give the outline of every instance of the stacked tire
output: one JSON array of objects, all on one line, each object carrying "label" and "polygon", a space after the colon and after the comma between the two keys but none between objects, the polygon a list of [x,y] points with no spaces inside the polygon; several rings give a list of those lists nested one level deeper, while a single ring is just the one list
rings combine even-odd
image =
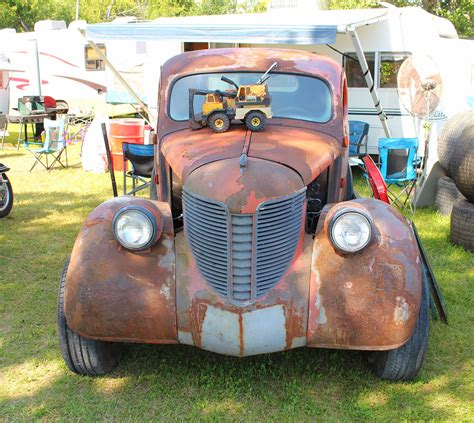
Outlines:
[{"label": "stacked tire", "polygon": [[439,209],[441,214],[451,214],[451,223],[450,238],[453,243],[460,245],[470,251],[474,251],[474,110],[457,114],[448,120],[438,140],[438,153],[439,161],[448,176],[438,180],[435,202]]}]

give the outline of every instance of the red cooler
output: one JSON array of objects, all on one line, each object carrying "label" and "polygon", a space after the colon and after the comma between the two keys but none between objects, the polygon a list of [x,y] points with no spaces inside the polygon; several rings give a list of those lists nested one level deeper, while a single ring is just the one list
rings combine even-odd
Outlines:
[{"label": "red cooler", "polygon": [[123,159],[122,142],[138,144],[144,144],[144,130],[145,122],[143,119],[129,118],[124,118],[122,119],[114,119],[110,120],[110,129],[109,140],[114,171],[123,171]]}]

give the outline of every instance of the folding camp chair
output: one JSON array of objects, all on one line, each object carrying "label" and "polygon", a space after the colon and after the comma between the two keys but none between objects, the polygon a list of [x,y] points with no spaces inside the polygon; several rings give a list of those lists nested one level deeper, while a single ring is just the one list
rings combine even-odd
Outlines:
[{"label": "folding camp chair", "polygon": [[[416,167],[418,162],[417,152],[418,148],[418,138],[380,138],[378,144],[380,164],[380,171],[388,187],[388,194],[392,203],[398,207],[405,207],[408,205],[413,212],[411,201],[409,203],[410,196],[415,194],[416,189],[417,175]],[[393,185],[400,189],[396,191],[390,189]]]},{"label": "folding camp chair", "polygon": [[[135,195],[135,193],[147,187],[151,186],[151,181],[154,162],[154,145],[152,144],[147,145],[127,143],[122,143],[124,166],[123,164],[124,180],[124,195]],[[132,178],[132,190],[127,193],[127,179]],[[132,167],[131,171],[127,171],[127,160],[131,163]]]},{"label": "folding camp chair", "polygon": [[349,139],[350,143],[349,150],[349,156],[353,156],[358,157],[367,155],[367,144],[368,138],[369,124],[365,122],[359,121],[354,121],[350,120],[349,123]]},{"label": "folding camp chair", "polygon": [[[51,120],[45,118],[43,123],[44,125],[44,141],[40,148],[32,148],[32,146],[38,145],[38,143],[25,141],[23,146],[34,155],[35,161],[30,169],[30,173],[39,162],[46,170],[51,170],[57,162],[64,168],[68,168],[68,164],[65,134],[65,119]],[[62,161],[63,152],[65,155],[65,165]],[[51,163],[50,163],[48,158],[50,155],[53,159]]]}]

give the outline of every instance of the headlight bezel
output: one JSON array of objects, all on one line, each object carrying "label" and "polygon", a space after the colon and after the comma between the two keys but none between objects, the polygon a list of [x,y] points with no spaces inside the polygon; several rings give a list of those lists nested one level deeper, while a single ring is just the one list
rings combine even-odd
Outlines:
[{"label": "headlight bezel", "polygon": [[[374,228],[373,221],[370,215],[366,212],[362,210],[354,208],[344,208],[339,210],[332,216],[328,226],[328,235],[331,242],[335,249],[341,253],[350,255],[355,254],[360,252],[366,248],[371,244],[373,237],[374,232]],[[367,223],[369,231],[369,235],[365,243],[360,246],[356,249],[351,250],[345,248],[338,243],[334,236],[334,228],[338,221],[342,218],[349,214],[356,214],[363,217]]]},{"label": "headlight bezel", "polygon": [[[159,225],[156,218],[152,212],[145,207],[138,205],[134,204],[132,205],[128,205],[119,209],[115,214],[112,220],[112,232],[115,239],[122,247],[128,250],[133,251],[140,251],[148,249],[152,247],[156,242],[160,236]],[[128,244],[118,235],[117,224],[120,218],[125,214],[129,213],[131,212],[137,212],[141,214],[148,220],[151,225],[152,231],[150,238],[147,242],[138,246],[135,246]]]}]

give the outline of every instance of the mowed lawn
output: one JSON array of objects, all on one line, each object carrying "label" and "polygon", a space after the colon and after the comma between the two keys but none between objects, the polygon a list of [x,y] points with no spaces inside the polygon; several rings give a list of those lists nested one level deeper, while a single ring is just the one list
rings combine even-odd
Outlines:
[{"label": "mowed lawn", "polygon": [[438,321],[432,321],[429,349],[423,370],[415,382],[393,383],[379,380],[366,369],[363,353],[348,351],[301,349],[240,359],[218,355],[187,346],[163,346],[127,345],[122,363],[111,376],[94,378],[77,376],[67,369],[60,355],[56,327],[57,286],[64,261],[87,214],[97,205],[111,196],[110,175],[85,173],[80,166],[79,145],[69,147],[70,169],[47,172],[38,168],[28,172],[34,158],[23,149],[0,150],[0,161],[13,168],[8,174],[13,184],[15,203],[11,215],[0,223],[0,420],[56,419],[177,420],[297,421],[302,420],[330,420],[334,421],[424,419],[473,421],[474,417],[474,255],[449,243],[449,219],[430,209],[417,211],[414,217],[447,302],[450,321],[449,327]]}]

